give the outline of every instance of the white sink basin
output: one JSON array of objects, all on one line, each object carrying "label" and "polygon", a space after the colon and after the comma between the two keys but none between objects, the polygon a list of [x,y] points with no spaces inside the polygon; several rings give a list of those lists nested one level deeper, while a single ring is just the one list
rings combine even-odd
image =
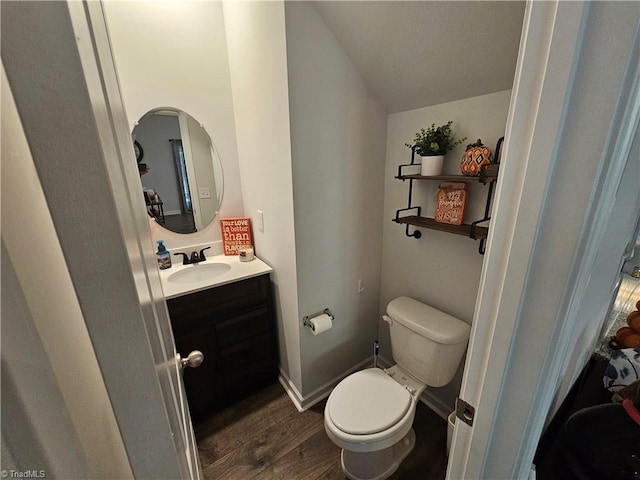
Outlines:
[{"label": "white sink basin", "polygon": [[184,284],[202,282],[216,277],[225,273],[230,270],[231,266],[225,263],[210,263],[208,264],[192,265],[170,275],[167,279],[169,282],[174,283]]}]

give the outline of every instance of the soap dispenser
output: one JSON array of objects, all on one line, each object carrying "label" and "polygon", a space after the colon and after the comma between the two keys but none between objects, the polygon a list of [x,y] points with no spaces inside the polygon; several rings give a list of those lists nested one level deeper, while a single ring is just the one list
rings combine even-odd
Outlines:
[{"label": "soap dispenser", "polygon": [[166,248],[162,240],[158,240],[158,249],[156,253],[159,269],[166,269],[171,268],[171,257],[169,252]]}]

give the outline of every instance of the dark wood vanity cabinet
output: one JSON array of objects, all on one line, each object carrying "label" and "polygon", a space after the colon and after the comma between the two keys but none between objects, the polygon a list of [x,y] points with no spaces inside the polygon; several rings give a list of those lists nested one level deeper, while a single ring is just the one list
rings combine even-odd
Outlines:
[{"label": "dark wood vanity cabinet", "polygon": [[204,362],[197,368],[185,368],[183,377],[191,415],[195,421],[237,400],[277,379],[277,351],[276,328],[269,274],[266,274],[167,300],[177,350],[184,358],[193,350],[200,350],[204,355]]}]

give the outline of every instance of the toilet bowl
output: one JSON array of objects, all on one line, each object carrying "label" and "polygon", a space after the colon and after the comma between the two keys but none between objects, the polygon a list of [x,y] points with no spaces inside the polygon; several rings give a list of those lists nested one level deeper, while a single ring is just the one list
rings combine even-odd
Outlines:
[{"label": "toilet bowl", "polygon": [[466,349],[470,331],[469,324],[408,297],[399,297],[388,304],[385,319],[389,324],[392,354],[397,364],[386,370],[371,368],[354,373],[340,382],[331,393],[325,406],[324,417],[325,432],[334,443],[342,448],[341,463],[345,476],[352,480],[383,480],[393,474],[415,445],[415,435],[412,427],[416,406],[420,396],[427,386],[443,386],[451,381]]},{"label": "toilet bowl", "polygon": [[386,371],[376,368],[371,368],[354,373],[341,382],[332,392],[325,407],[325,430],[330,439],[337,445],[342,447],[341,462],[343,471],[350,480],[381,480],[393,474],[404,458],[408,455],[415,445],[415,435],[412,428],[417,402],[425,386],[395,365]]}]

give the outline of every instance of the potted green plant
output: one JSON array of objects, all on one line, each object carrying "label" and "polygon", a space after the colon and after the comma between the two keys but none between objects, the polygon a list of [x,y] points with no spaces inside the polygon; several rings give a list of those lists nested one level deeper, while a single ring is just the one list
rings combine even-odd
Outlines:
[{"label": "potted green plant", "polygon": [[467,137],[456,139],[453,130],[453,120],[447,123],[437,127],[434,122],[427,130],[423,128],[415,134],[414,144],[404,144],[410,148],[415,148],[415,152],[422,157],[421,175],[426,176],[440,175],[442,172],[442,165],[445,154],[456,146],[465,141]]}]

